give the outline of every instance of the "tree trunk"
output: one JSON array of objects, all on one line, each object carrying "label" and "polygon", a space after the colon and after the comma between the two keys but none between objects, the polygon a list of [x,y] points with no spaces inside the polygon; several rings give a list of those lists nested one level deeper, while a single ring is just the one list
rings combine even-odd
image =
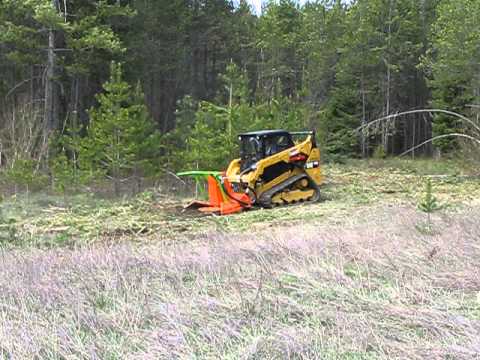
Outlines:
[{"label": "tree trunk", "polygon": [[[45,141],[47,141],[52,131],[58,128],[59,123],[58,108],[58,93],[55,82],[56,59],[55,52],[55,32],[53,28],[50,28],[48,32],[47,64],[46,67],[45,92],[44,128]],[[59,7],[58,0],[52,0],[51,6],[58,12]]]},{"label": "tree trunk", "polygon": [[[386,101],[385,116],[390,115],[391,107],[390,101],[391,101],[390,97],[391,77],[390,57],[389,55],[391,44],[391,33],[392,11],[392,0],[390,0],[389,3],[388,28],[387,33],[387,44],[386,65],[387,69],[386,80]],[[388,154],[388,136],[390,125],[390,120],[386,120],[382,129],[382,141],[384,149],[385,154]]]},{"label": "tree trunk", "polygon": [[45,105],[44,122],[45,137],[48,138],[49,134],[55,127],[56,122],[55,99],[54,100],[55,92],[54,86],[55,66],[55,56],[54,52],[55,42],[55,36],[54,31],[50,28],[48,35],[48,53],[46,74],[45,89]]},{"label": "tree trunk", "polygon": [[362,119],[361,123],[362,127],[361,138],[362,158],[366,158],[368,155],[367,151],[367,147],[368,135],[365,134],[365,131],[368,131],[368,128],[366,126],[367,121],[366,120],[366,103],[365,92],[364,79],[363,70],[362,72],[361,83],[362,105]]}]

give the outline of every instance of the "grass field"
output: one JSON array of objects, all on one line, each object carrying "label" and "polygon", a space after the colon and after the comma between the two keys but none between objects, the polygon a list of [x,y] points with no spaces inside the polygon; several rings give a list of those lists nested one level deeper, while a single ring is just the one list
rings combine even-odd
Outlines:
[{"label": "grass field", "polygon": [[[480,357],[480,183],[476,168],[452,162],[389,160],[367,162],[359,161],[325,167],[327,182],[322,188],[323,199],[320,203],[254,211],[226,217],[196,217],[181,213],[181,201],[154,191],[144,193],[134,198],[114,201],[81,195],[67,198],[36,194],[5,199],[2,205],[0,285],[0,353],[3,358],[76,359],[399,359],[472,359]],[[426,178],[431,178],[434,193],[443,207],[432,215],[431,222],[416,208],[423,197]]]}]

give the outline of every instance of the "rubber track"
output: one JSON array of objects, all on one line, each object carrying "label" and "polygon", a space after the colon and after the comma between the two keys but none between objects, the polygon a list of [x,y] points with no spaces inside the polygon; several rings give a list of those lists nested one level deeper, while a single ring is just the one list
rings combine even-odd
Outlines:
[{"label": "rubber track", "polygon": [[274,195],[278,193],[292,185],[296,182],[300,180],[305,178],[308,180],[310,187],[314,190],[319,194],[320,190],[313,180],[305,173],[302,173],[287,179],[281,183],[264,192],[259,198],[258,203],[263,207],[269,208],[272,207],[272,199]]}]

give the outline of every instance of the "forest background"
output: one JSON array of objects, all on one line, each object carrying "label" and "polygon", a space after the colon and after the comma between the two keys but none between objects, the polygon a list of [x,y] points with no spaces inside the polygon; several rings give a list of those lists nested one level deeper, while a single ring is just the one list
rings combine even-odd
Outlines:
[{"label": "forest background", "polygon": [[[301,4],[291,0],[265,2],[260,15],[246,1],[206,0],[106,0],[77,2],[65,0],[1,0],[0,5],[0,167],[2,183],[29,188],[50,186],[63,191],[100,179],[112,179],[117,191],[124,180],[162,176],[183,169],[222,169],[238,152],[236,134],[249,130],[281,128],[288,130],[316,129],[325,161],[339,161],[353,157],[382,157],[400,154],[434,137],[449,134],[470,134],[475,130],[480,106],[480,2],[472,0],[378,0],[336,1],[322,0]],[[419,147],[409,156],[468,156],[471,148],[455,137],[444,137]],[[465,115],[473,121],[473,125],[444,113],[418,112],[377,122],[366,131],[355,131],[381,117],[424,108],[448,110]]]}]

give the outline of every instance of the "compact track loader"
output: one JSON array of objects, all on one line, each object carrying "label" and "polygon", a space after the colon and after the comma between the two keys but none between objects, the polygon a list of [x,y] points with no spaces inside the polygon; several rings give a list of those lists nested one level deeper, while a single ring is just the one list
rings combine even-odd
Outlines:
[{"label": "compact track loader", "polygon": [[[211,171],[197,171],[181,172],[176,175],[193,177],[198,182],[206,179],[208,186],[208,201],[195,200],[185,207],[190,208],[195,208],[205,213],[213,213],[222,215],[234,213],[257,206],[268,208],[276,206],[306,201],[318,201],[320,196],[319,186],[323,180],[320,168],[320,153],[315,140],[315,132],[311,131],[299,132],[289,132],[282,130],[265,130],[240,134],[238,138],[240,143],[240,158],[233,160],[225,172]],[[293,142],[296,138],[304,136],[304,140]]]}]

